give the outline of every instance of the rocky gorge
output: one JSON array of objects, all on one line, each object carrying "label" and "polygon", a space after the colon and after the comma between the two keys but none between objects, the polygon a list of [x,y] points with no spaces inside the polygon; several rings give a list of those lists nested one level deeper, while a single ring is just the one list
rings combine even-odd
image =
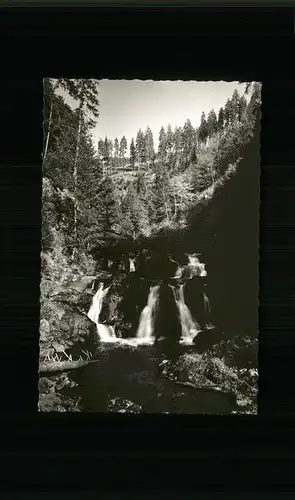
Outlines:
[{"label": "rocky gorge", "polygon": [[[48,93],[48,117],[53,102],[63,120],[56,120],[56,129],[61,134],[60,142],[52,142],[44,167],[40,315],[39,411],[83,411],[149,413],[205,413],[222,414],[257,413],[258,370],[259,220],[260,132],[259,127],[260,85],[253,86],[251,99],[239,98],[237,93],[224,105],[229,112],[226,121],[203,137],[202,127],[195,131],[188,124],[178,131],[191,147],[177,151],[178,135],[172,134],[175,152],[159,150],[152,161],[141,162],[128,178],[118,171],[114,176],[110,168],[115,159],[107,156],[100,158],[95,153],[86,129],[81,128],[83,113],[78,118],[58,97],[55,102]],[[70,116],[75,133],[68,143]],[[193,133],[193,145],[189,142],[188,133]]]},{"label": "rocky gorge", "polygon": [[[39,407],[41,411],[119,411],[155,413],[212,413],[255,412],[256,402],[255,379],[258,370],[255,365],[256,339],[241,335],[229,336],[211,324],[200,327],[198,322],[201,308],[196,296],[198,289],[192,279],[183,279],[178,289],[186,290],[185,299],[190,305],[189,317],[195,328],[188,342],[184,342],[184,324],[187,320],[178,306],[173,282],[172,267],[177,270],[177,262],[161,255],[161,265],[157,268],[160,258],[157,253],[154,264],[150,255],[146,259],[150,266],[151,275],[142,263],[136,268],[136,256],[132,258],[135,266],[115,273],[104,271],[95,276],[76,276],[71,282],[67,282],[44,299],[40,329],[40,396]],[[104,338],[90,313],[95,297],[102,297],[96,322],[108,332],[111,327],[113,334]],[[150,318],[142,313],[152,307],[152,323]],[[157,296],[152,297],[151,290],[157,289]],[[110,269],[115,261],[109,261]],[[150,296],[153,302],[148,306]],[[120,268],[118,261],[114,267]],[[103,297],[103,289],[108,291]],[[210,324],[213,318],[207,318]]]}]

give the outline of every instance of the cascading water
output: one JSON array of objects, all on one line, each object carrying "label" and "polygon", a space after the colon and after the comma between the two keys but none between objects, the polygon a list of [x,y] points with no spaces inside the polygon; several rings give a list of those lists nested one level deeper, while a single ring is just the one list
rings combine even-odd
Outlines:
[{"label": "cascading water", "polygon": [[151,286],[148,297],[147,304],[142,311],[140,317],[139,324],[136,336],[139,342],[144,343],[152,343],[154,340],[153,334],[154,330],[154,323],[155,315],[158,299],[159,285],[155,286]]},{"label": "cascading water", "polygon": [[139,325],[136,337],[134,338],[117,338],[113,326],[100,323],[99,318],[103,302],[110,288],[110,286],[105,289],[103,283],[100,283],[99,287],[93,298],[88,314],[89,319],[95,323],[97,328],[97,332],[100,340],[105,343],[115,343],[124,344],[132,346],[136,346],[142,344],[152,344],[154,341],[153,333],[154,327],[154,318],[158,297],[159,286],[150,287],[150,291],[148,297],[147,304],[144,308],[140,316]]},{"label": "cascading water", "polygon": [[208,328],[206,329],[210,329],[214,328],[211,321],[211,307],[210,302],[208,297],[205,292],[204,295],[204,307],[206,315],[207,323],[206,327]]},{"label": "cascading water", "polygon": [[188,256],[188,264],[187,264],[183,266],[179,266],[176,271],[174,278],[179,278],[183,277],[187,279],[191,279],[195,276],[205,277],[207,276],[207,272],[205,268],[205,264],[200,262],[199,259],[192,254]]},{"label": "cascading water", "polygon": [[[154,338],[155,316],[159,298],[159,291],[160,285],[151,286],[148,295],[147,302],[140,315],[136,337],[130,338],[123,338],[117,337],[113,326],[100,323],[99,318],[101,311],[103,302],[109,291],[110,286],[105,288],[103,283],[101,282],[97,291],[93,297],[92,303],[88,313],[88,318],[96,324],[99,339],[103,342],[116,343],[135,346],[143,344],[153,344]],[[184,284],[177,286],[169,285],[173,292],[174,298],[178,309],[182,332],[180,343],[191,345],[195,337],[201,330],[200,326],[193,318],[184,298]],[[187,280],[195,276],[205,277],[207,274],[205,267],[194,254],[189,255],[189,263],[185,266],[178,268],[174,277],[176,281],[180,278]],[[213,328],[210,321],[211,311],[209,299],[204,292],[204,308],[209,324],[206,328]],[[135,259],[129,257],[129,272],[135,272]]]},{"label": "cascading water", "polygon": [[136,271],[135,266],[135,259],[129,258],[129,272],[134,272]]},{"label": "cascading water", "polygon": [[185,302],[184,297],[184,285],[182,285],[178,288],[170,285],[174,295],[177,307],[178,307],[182,331],[182,337],[180,342],[186,344],[192,344],[194,339],[198,333],[201,329],[199,324],[194,321],[190,312]]},{"label": "cascading water", "polygon": [[99,318],[102,307],[103,301],[107,294],[110,288],[110,286],[104,289],[104,284],[100,282],[100,285],[97,291],[93,297],[92,303],[88,313],[88,318],[96,324],[98,334],[101,341],[106,342],[116,342],[117,340],[113,327],[108,325],[105,325],[99,322]]}]

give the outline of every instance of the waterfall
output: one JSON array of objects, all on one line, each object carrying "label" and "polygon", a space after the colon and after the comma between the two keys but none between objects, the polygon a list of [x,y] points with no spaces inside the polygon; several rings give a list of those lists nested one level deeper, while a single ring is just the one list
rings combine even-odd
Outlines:
[{"label": "waterfall", "polygon": [[186,265],[178,267],[176,272],[174,278],[179,278],[183,277],[187,279],[193,278],[195,276],[207,277],[207,272],[204,263],[200,262],[199,258],[194,254],[189,254],[188,257],[188,262]]},{"label": "waterfall", "polygon": [[113,326],[103,324],[99,322],[99,317],[102,307],[103,302],[111,286],[104,288],[103,282],[101,282],[97,291],[93,297],[92,303],[88,313],[89,319],[95,323],[97,328],[97,332],[100,340],[107,343],[115,343],[128,345],[136,347],[137,345],[144,344],[152,344],[154,340],[153,335],[152,337],[154,326],[154,315],[157,302],[157,295],[159,286],[151,287],[146,305],[141,314],[138,328],[136,338],[117,338]]},{"label": "waterfall", "polygon": [[106,342],[113,342],[117,341],[117,338],[114,331],[114,328],[111,326],[98,323],[97,324],[97,331],[101,341]]},{"label": "waterfall", "polygon": [[99,317],[102,307],[103,301],[107,294],[110,288],[110,286],[104,289],[103,283],[101,282],[99,287],[97,291],[93,297],[92,303],[88,313],[88,318],[96,324],[98,334],[101,341],[106,342],[115,342],[117,339],[113,327],[99,323]]},{"label": "waterfall", "polygon": [[214,328],[211,321],[211,307],[210,302],[208,297],[205,292],[204,295],[204,307],[206,315],[207,324],[206,325],[207,329],[211,329]]},{"label": "waterfall", "polygon": [[179,315],[182,329],[182,337],[180,342],[186,344],[192,344],[195,337],[201,329],[199,324],[194,321],[190,312],[185,302],[184,297],[184,285],[182,285],[177,289],[176,287],[169,285],[173,291],[174,297],[179,311]]},{"label": "waterfall", "polygon": [[142,311],[140,317],[139,324],[137,332],[136,337],[139,341],[148,343],[153,342],[154,322],[155,314],[158,298],[159,285],[155,286],[151,286],[148,297],[147,304]]},{"label": "waterfall", "polygon": [[135,259],[131,258],[129,258],[129,272],[135,272],[136,268],[135,270]]}]

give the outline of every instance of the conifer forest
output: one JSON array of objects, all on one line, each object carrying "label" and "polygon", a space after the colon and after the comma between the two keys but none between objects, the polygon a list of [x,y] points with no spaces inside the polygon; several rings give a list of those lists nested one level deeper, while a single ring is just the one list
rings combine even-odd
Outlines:
[{"label": "conifer forest", "polygon": [[261,84],[256,82],[245,83],[241,94],[236,88],[219,109],[206,110],[176,126],[163,122],[158,131],[142,120],[143,126],[131,137],[123,129],[120,136],[95,135],[95,128],[103,117],[99,79],[44,78],[43,86],[42,230],[40,311],[39,411],[50,411],[206,414],[257,414],[258,346],[258,294]]}]

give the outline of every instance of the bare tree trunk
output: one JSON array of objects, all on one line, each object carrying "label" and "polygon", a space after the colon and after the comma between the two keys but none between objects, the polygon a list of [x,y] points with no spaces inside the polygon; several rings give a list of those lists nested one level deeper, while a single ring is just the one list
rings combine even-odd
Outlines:
[{"label": "bare tree trunk", "polygon": [[40,363],[39,368],[39,376],[43,376],[49,373],[59,372],[71,370],[79,368],[86,365],[87,364],[91,363],[91,360],[85,360],[79,359],[81,360],[77,360],[69,361],[68,360],[62,361],[51,361],[47,362],[45,361]]},{"label": "bare tree trunk", "polygon": [[170,222],[168,207],[165,195],[164,190],[163,191],[164,204],[166,216],[167,222]]},{"label": "bare tree trunk", "polygon": [[78,162],[78,158],[80,147],[81,132],[82,120],[83,100],[81,99],[80,107],[79,112],[79,122],[78,126],[77,139],[75,155],[74,164],[73,176],[74,182],[74,200],[75,198],[74,205],[74,245],[72,257],[74,259],[77,249],[77,192]]},{"label": "bare tree trunk", "polygon": [[215,174],[213,166],[211,169],[211,177],[212,183],[213,185],[215,178]]},{"label": "bare tree trunk", "polygon": [[53,88],[53,93],[51,101],[50,108],[49,121],[47,134],[45,147],[43,155],[43,164],[47,156],[47,154],[49,142],[51,132],[52,122],[53,106],[54,94],[58,87],[60,83],[58,79],[57,81]]},{"label": "bare tree trunk", "polygon": [[176,218],[177,214],[177,205],[176,198],[175,189],[173,195],[174,201],[174,215]]},{"label": "bare tree trunk", "polygon": [[53,98],[52,98],[50,107],[50,111],[48,129],[47,134],[45,147],[43,155],[43,162],[45,162],[47,154],[49,141],[51,129],[52,120],[53,106]]}]

